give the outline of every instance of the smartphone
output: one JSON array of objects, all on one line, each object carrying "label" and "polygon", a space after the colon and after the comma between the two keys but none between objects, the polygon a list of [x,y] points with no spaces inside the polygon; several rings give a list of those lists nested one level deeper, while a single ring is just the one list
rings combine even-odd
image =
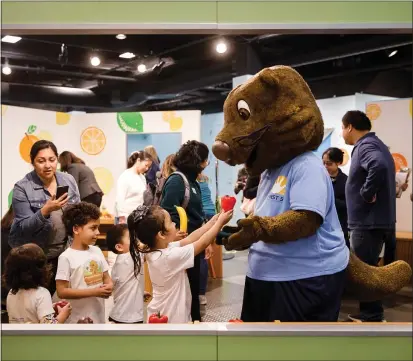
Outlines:
[{"label": "smartphone", "polygon": [[66,193],[68,193],[69,189],[69,186],[58,186],[57,188],[56,195],[56,199],[60,198],[60,197]]}]

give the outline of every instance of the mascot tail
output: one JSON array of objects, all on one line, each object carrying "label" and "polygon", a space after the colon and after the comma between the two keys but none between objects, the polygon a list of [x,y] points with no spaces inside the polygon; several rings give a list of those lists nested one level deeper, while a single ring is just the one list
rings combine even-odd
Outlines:
[{"label": "mascot tail", "polygon": [[368,265],[360,260],[353,252],[350,252],[350,258],[347,270],[347,277],[346,292],[360,301],[365,302],[381,300],[387,296],[394,294],[404,287],[410,284],[412,275],[412,270],[408,263],[401,261],[397,261],[382,267],[375,267]]}]

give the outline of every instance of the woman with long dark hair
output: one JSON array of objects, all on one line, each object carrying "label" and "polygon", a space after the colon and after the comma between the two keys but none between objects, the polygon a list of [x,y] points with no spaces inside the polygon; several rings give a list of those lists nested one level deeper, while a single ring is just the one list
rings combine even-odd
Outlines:
[{"label": "woman with long dark hair", "polygon": [[[196,141],[187,141],[178,151],[175,155],[174,162],[177,171],[182,173],[186,178],[190,189],[189,194],[189,200],[186,209],[188,220],[188,235],[201,227],[205,220],[200,187],[197,181],[197,177],[206,168],[209,163],[208,159],[209,153],[208,147],[203,143]],[[180,226],[180,220],[175,206],[181,206],[184,202],[186,185],[183,177],[178,174],[172,174],[167,180],[163,189],[160,206],[168,211],[177,228]],[[200,292],[200,266],[201,256],[199,253],[194,259],[194,267],[187,270],[192,296],[191,316],[193,321],[201,321],[199,296]]]},{"label": "woman with long dark hair", "polygon": [[81,200],[85,202],[91,203],[99,207],[100,207],[102,201],[103,193],[97,182],[94,174],[92,170],[87,166],[86,166],[84,161],[71,152],[65,151],[60,154],[59,158],[59,162],[61,166],[61,171],[66,172],[73,176],[78,186],[79,191]]}]

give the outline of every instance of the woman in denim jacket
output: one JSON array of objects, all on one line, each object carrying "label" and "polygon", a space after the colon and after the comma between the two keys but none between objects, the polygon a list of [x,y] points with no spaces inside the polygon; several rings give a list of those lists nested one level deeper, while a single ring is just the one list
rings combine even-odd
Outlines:
[{"label": "woman in denim jacket", "polygon": [[[71,175],[56,171],[58,159],[58,154],[56,146],[51,141],[41,140],[33,144],[30,153],[31,163],[35,169],[15,184],[13,191],[12,205],[15,213],[15,217],[10,232],[9,243],[12,248],[28,243],[35,243],[42,247],[46,254],[54,275],[56,274],[58,257],[65,250],[67,243],[67,235],[62,220],[62,210],[68,204],[80,202],[79,190],[75,181]],[[64,194],[56,200],[55,194],[58,186],[69,186],[68,194]],[[53,296],[55,289],[54,276],[49,285],[49,290]]]}]

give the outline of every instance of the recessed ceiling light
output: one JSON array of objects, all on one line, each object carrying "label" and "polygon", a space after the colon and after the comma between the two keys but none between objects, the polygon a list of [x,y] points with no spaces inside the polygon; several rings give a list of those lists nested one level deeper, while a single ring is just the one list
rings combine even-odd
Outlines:
[{"label": "recessed ceiling light", "polygon": [[5,35],[2,39],[1,38],[2,42],[12,43],[16,43],[22,39],[21,37],[15,36],[6,35],[6,37]]},{"label": "recessed ceiling light", "polygon": [[94,56],[92,57],[91,57],[90,61],[93,66],[97,66],[100,65],[101,62],[99,58],[100,57]]},{"label": "recessed ceiling light", "polygon": [[124,53],[119,55],[120,58],[130,59],[135,57],[135,54],[130,52],[126,52]]},{"label": "recessed ceiling light", "polygon": [[2,71],[3,74],[6,75],[10,75],[12,71],[10,67],[6,65],[7,66],[3,66]]},{"label": "recessed ceiling light", "polygon": [[117,39],[122,40],[126,39],[126,35],[124,34],[120,34],[116,35],[116,37]]},{"label": "recessed ceiling light", "polygon": [[390,57],[391,57],[397,54],[398,50],[394,50],[387,56]]},{"label": "recessed ceiling light", "polygon": [[216,51],[221,54],[225,53],[227,51],[227,47],[226,43],[221,41],[222,42],[219,42],[216,46]]},{"label": "recessed ceiling light", "polygon": [[137,68],[138,72],[143,73],[146,71],[146,65],[144,64],[139,64]]}]

